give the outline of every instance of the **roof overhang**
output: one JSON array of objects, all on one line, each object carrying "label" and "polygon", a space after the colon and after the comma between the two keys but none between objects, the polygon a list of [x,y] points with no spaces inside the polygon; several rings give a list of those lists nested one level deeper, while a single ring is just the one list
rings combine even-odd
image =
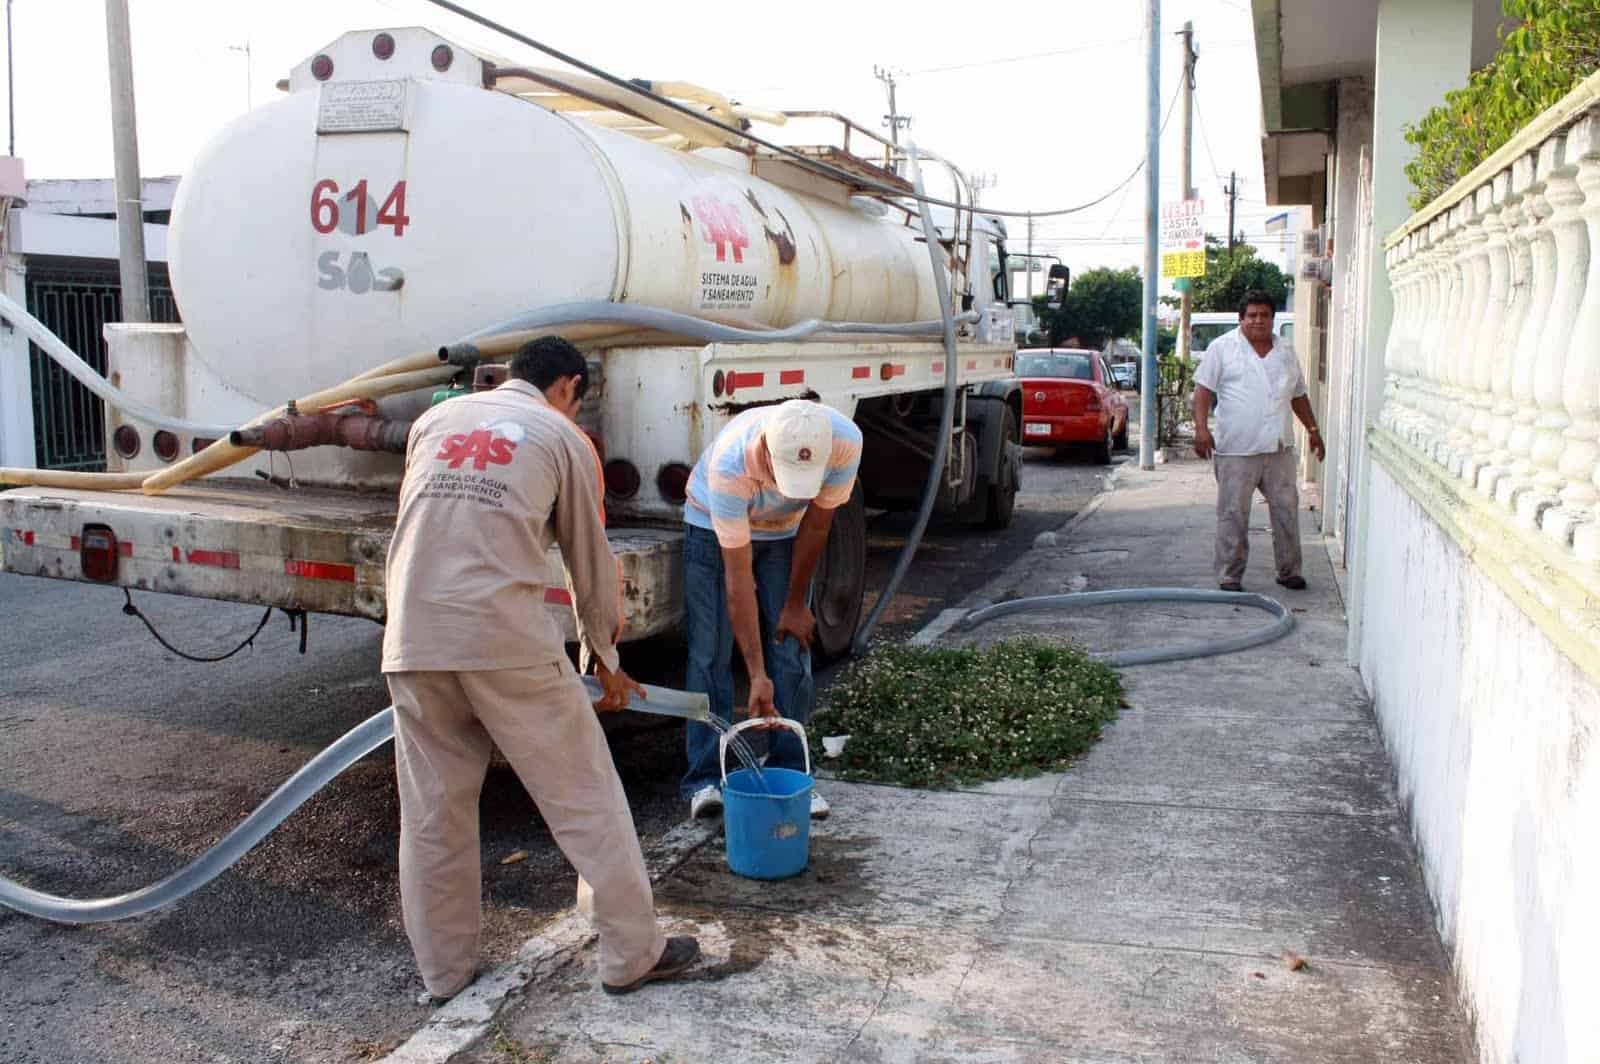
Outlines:
[{"label": "roof overhang", "polygon": [[[1322,181],[1337,122],[1338,82],[1347,78],[1375,76],[1379,0],[1252,0],[1256,56],[1261,92],[1263,163],[1268,204],[1320,204],[1323,190],[1308,196],[1309,187]],[[1502,0],[1471,0],[1473,23],[1473,69],[1488,63],[1498,47]]]}]

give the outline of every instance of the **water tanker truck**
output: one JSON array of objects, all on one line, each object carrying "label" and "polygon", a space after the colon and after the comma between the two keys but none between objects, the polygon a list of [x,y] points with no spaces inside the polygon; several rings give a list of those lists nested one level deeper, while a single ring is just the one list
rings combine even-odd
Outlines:
[{"label": "water tanker truck", "polygon": [[[349,32],[293,69],[279,98],[242,116],[209,142],[180,181],[169,233],[169,267],[183,325],[108,325],[108,381],[121,391],[106,405],[107,484],[41,474],[34,485],[0,493],[0,567],[7,571],[316,612],[385,618],[384,569],[408,421],[466,387],[527,337],[548,331],[578,340],[591,362],[592,388],[581,419],[603,457],[609,534],[623,567],[628,639],[670,630],[681,619],[681,514],[690,467],[722,426],[742,409],[802,396],[849,414],[865,434],[859,493],[837,516],[815,592],[820,644],[833,653],[845,648],[861,611],[867,509],[916,508],[939,440],[948,358],[939,334],[940,295],[904,159],[877,135],[827,112],[755,112],[691,84],[650,83],[648,97],[589,76],[499,63],[420,28]],[[942,513],[991,529],[1008,525],[1018,484],[1020,411],[1002,222],[965,209],[936,213],[937,241],[958,323],[954,425],[936,496]],[[824,143],[794,149],[819,168],[736,135],[753,127],[824,130]],[[566,592],[552,588],[549,604],[571,616]]]}]

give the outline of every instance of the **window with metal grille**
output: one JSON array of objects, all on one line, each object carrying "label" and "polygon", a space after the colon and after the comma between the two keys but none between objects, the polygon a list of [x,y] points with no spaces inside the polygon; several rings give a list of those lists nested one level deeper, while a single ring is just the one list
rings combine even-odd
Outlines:
[{"label": "window with metal grille", "polygon": [[[122,321],[119,274],[116,262],[35,256],[28,257],[26,278],[27,308],[100,374],[106,370],[105,323]],[[105,469],[105,443],[103,403],[34,345],[30,344],[37,462],[43,468],[96,471]],[[150,263],[148,269],[152,321],[174,323],[180,320],[165,264]]]}]

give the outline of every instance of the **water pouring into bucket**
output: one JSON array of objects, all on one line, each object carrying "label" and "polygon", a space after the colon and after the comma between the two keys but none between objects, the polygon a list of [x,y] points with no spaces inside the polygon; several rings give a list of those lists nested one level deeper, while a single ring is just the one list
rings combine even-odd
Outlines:
[{"label": "water pouring into bucket", "polygon": [[[770,880],[796,876],[806,869],[809,857],[810,804],[813,785],[809,746],[803,724],[788,718],[757,718],[741,722],[722,732],[719,741],[727,862],[734,873],[751,878]],[[769,767],[763,770],[757,763],[728,774],[725,761],[728,745],[743,743],[739,733],[750,728],[774,725],[790,729],[799,736],[805,757],[805,772]]]}]

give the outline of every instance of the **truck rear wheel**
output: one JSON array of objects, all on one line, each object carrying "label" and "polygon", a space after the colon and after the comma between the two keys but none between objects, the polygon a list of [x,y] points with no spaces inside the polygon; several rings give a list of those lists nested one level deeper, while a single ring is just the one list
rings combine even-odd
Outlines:
[{"label": "truck rear wheel", "polygon": [[1001,444],[995,469],[991,471],[982,526],[987,529],[1001,530],[1009,527],[1012,522],[1020,476],[1020,435],[1017,416],[1009,404],[1004,404],[1002,416]]},{"label": "truck rear wheel", "polygon": [[865,509],[862,487],[858,481],[848,502],[837,509],[823,553],[818,563],[813,590],[813,611],[816,621],[814,646],[816,654],[825,659],[837,658],[848,650],[861,617],[864,591],[866,550]]}]

